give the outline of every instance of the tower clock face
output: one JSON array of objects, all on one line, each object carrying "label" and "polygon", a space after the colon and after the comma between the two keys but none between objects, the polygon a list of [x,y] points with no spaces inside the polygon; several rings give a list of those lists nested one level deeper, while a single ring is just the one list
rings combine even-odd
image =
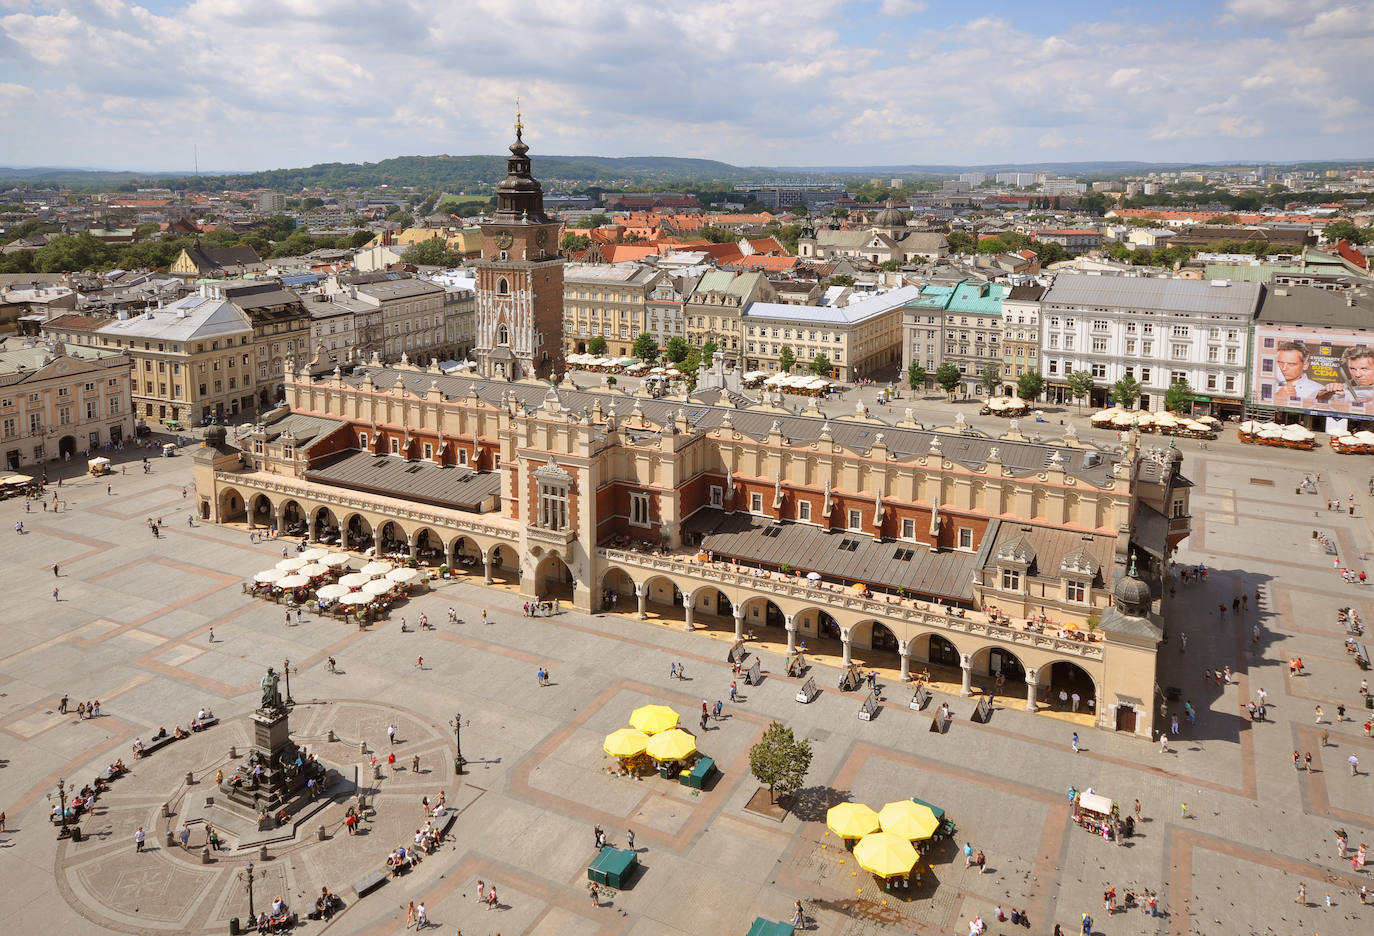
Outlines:
[{"label": "tower clock face", "polygon": [[503,250],[509,249],[513,242],[513,238],[509,231],[502,231],[497,235],[496,240],[497,246]]}]

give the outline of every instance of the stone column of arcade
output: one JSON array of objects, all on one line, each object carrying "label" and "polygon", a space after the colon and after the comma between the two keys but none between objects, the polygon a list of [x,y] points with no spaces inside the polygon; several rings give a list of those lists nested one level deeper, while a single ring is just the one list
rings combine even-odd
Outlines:
[{"label": "stone column of arcade", "polygon": [[492,558],[494,553],[494,549],[483,551],[482,557],[484,572],[484,584],[489,585],[493,584],[492,565]]},{"label": "stone column of arcade", "polygon": [[900,682],[905,683],[909,681],[910,677],[910,640],[903,640],[898,643],[900,663],[900,671],[899,678]]},{"label": "stone column of arcade", "polygon": [[1039,670],[1031,669],[1025,672],[1026,692],[1025,711],[1029,712],[1033,712],[1037,711],[1036,699],[1039,683]]},{"label": "stone column of arcade", "polygon": [[842,665],[848,667],[851,663],[851,628],[847,627],[841,629],[842,651]]},{"label": "stone column of arcade", "polygon": [[647,619],[647,590],[644,583],[634,583],[635,594],[637,599],[637,618],[642,621]]},{"label": "stone column of arcade", "polygon": [[960,662],[962,675],[961,690],[961,696],[966,697],[971,696],[971,686],[972,666],[971,655],[963,654],[960,658]]},{"label": "stone column of arcade", "polygon": [[785,614],[785,626],[787,637],[787,653],[790,655],[795,652],[796,646],[796,627],[794,614]]},{"label": "stone column of arcade", "polygon": [[688,631],[693,630],[693,607],[689,598],[683,603],[684,611],[684,629]]},{"label": "stone column of arcade", "polygon": [[744,630],[744,611],[742,606],[733,608],[734,626],[734,635],[736,640],[743,640]]}]

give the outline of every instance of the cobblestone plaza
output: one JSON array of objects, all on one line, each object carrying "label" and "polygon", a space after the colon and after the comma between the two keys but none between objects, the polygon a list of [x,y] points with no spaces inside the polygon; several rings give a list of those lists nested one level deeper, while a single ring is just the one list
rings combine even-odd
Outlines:
[{"label": "cobblestone plaza", "polygon": [[[1194,530],[1175,558],[1183,565],[1205,562],[1210,575],[1166,600],[1161,680],[1199,713],[1169,745],[1087,729],[1070,714],[1027,714],[1019,700],[999,701],[988,724],[970,722],[973,700],[937,691],[956,716],[948,733],[935,734],[888,671],[885,703],[873,721],[858,720],[859,696],[836,691],[836,659],[814,659],[821,695],[808,706],[794,701],[798,681],[782,676],[782,645],[755,642],[765,676],[699,738],[722,772],[708,790],[608,775],[600,740],[646,701],[669,702],[689,720],[703,700],[729,699],[728,628],[684,632],[674,621],[638,621],[634,612],[523,617],[517,592],[471,578],[418,595],[368,631],[311,616],[284,624],[281,606],[246,597],[239,585],[281,558],[282,542],[251,543],[241,527],[188,524],[191,458],[159,459],[107,481],[66,473],[56,513],[14,498],[0,504],[7,524],[25,527],[6,541],[8,605],[0,654],[0,872],[7,923],[62,932],[222,932],[248,909],[240,874],[252,858],[258,908],[280,894],[303,915],[323,885],[343,896],[346,908],[328,924],[303,921],[305,931],[397,932],[413,899],[448,933],[745,933],[755,916],[784,921],[799,897],[821,933],[965,932],[970,917],[1024,907],[1034,932],[1075,931],[1089,912],[1099,933],[1364,933],[1372,916],[1357,894],[1370,875],[1337,858],[1333,829],[1345,827],[1353,848],[1374,832],[1360,670],[1343,651],[1338,606],[1374,613],[1366,587],[1342,581],[1312,533],[1320,530],[1351,563],[1369,546],[1369,461],[1327,453],[1255,449],[1226,438],[1186,452]],[[372,815],[356,837],[344,833],[342,799],[267,857],[231,846],[203,862],[199,829],[184,850],[166,838],[236,748],[249,744],[261,672],[290,659],[292,735],[329,762],[360,768]],[[887,893],[825,829],[824,807],[847,798],[877,806],[914,795],[943,807],[988,864],[981,876],[948,847],[916,888]],[[748,773],[748,750],[774,718],[811,738],[816,757],[795,809],[779,823],[744,809],[758,784]],[[415,833],[422,798],[442,791],[459,814],[450,841],[412,871],[358,900],[349,888]],[[1137,835],[1118,847],[1076,827],[1066,805],[1071,785],[1144,807]],[[586,872],[598,823],[618,846],[632,827],[642,871],[596,909],[588,898]],[[120,756],[131,768],[81,821],[82,841],[59,840],[48,818],[60,779],[80,787]],[[202,705],[223,719],[219,725],[135,762],[132,741],[188,722]],[[1158,890],[1162,917],[1101,911],[1103,890]],[[389,724],[397,725],[396,766],[374,781],[369,757],[387,755]],[[453,718],[460,712],[467,776],[453,776]],[[70,704],[100,699],[100,719],[57,713],[64,693]],[[1265,689],[1270,722],[1251,723],[1244,705]],[[478,879],[498,888],[496,910],[475,901]],[[399,616],[414,624],[424,612],[438,630],[401,633]],[[1326,511],[1325,501],[1354,494],[1355,513]],[[1235,684],[1218,686],[1203,671],[1228,666]],[[1293,770],[1293,750],[1314,755],[1311,772]],[[1320,470],[1317,496],[1294,490]],[[148,847],[135,854],[134,831],[148,829]],[[1250,601],[1238,621],[1230,601],[1244,594]],[[669,663],[681,661],[687,679],[669,679]],[[161,517],[163,535],[151,537],[145,520]],[[551,669],[550,686],[536,684],[539,666]],[[1288,675],[1291,657],[1305,661],[1302,675]]]}]

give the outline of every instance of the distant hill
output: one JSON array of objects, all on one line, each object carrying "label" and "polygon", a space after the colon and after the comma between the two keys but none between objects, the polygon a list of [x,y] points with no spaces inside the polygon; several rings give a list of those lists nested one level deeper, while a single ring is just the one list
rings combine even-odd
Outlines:
[{"label": "distant hill", "polygon": [[[1374,165],[1374,160],[1334,160],[1282,163],[1247,161],[1196,163],[1153,163],[1127,160],[966,165],[945,164],[913,165],[740,167],[714,160],[666,156],[611,157],[534,154],[536,175],[554,185],[587,185],[660,187],[718,185],[785,178],[795,180],[943,177],[963,171],[1039,171],[1078,177],[1109,177],[1155,170],[1208,169],[1261,165],[1302,167],[1316,169]],[[322,163],[307,167],[241,173],[227,172],[190,176],[183,173],[125,171],[59,167],[0,168],[0,188],[20,183],[34,185],[51,184],[82,189],[95,189],[144,184],[195,190],[217,190],[225,188],[268,188],[290,193],[317,186],[328,189],[373,188],[384,185],[433,191],[484,190],[505,176],[506,155],[435,156],[402,156],[369,163]]]},{"label": "distant hill", "polygon": [[[80,187],[122,185],[146,180],[164,186],[195,189],[244,188],[268,188],[289,192],[310,188],[372,188],[383,185],[438,190],[459,190],[493,185],[506,175],[506,155],[437,156],[401,156],[372,163],[325,163],[299,168],[193,176],[173,173],[141,173],[44,167],[0,170],[0,180],[33,184],[52,183]],[[534,155],[535,172],[541,179],[590,184],[633,184],[652,185],[742,181],[767,175],[770,170],[741,168],[713,160],[663,156],[632,157]]]}]

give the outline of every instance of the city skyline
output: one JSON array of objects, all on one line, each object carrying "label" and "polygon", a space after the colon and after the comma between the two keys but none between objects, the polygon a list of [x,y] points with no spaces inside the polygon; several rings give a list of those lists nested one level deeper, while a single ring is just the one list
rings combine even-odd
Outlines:
[{"label": "city skyline", "polygon": [[533,153],[712,158],[739,166],[977,165],[1129,160],[1184,163],[1361,159],[1374,154],[1374,106],[1347,84],[1374,29],[1355,4],[1323,1],[1234,0],[1210,4],[1167,2],[1108,11],[1084,3],[984,4],[972,18],[961,5],[903,0],[824,0],[799,6],[774,1],[680,9],[650,2],[613,10],[593,4],[481,0],[437,19],[420,4],[347,0],[324,9],[301,3],[129,0],[0,0],[0,112],[13,131],[0,151],[0,165],[82,166],[143,171],[190,171],[198,151],[201,172],[244,171],[433,154],[499,153],[510,140],[517,96],[521,101]]}]

